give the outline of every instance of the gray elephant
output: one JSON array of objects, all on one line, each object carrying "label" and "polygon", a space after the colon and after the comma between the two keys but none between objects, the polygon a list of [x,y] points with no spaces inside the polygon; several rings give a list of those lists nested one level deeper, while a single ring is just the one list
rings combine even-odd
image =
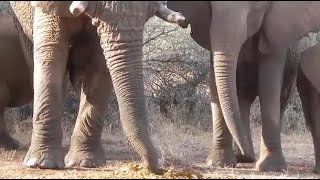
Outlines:
[{"label": "gray elephant", "polygon": [[[152,172],[159,172],[158,153],[151,140],[147,129],[148,125],[146,115],[142,70],[142,44],[144,23],[155,14],[166,21],[178,23],[183,22],[184,17],[179,14],[168,9],[157,2],[131,1],[92,1],[89,5],[91,9],[93,20],[85,15],[76,16],[70,13],[69,8],[73,1],[11,1],[10,4],[14,13],[15,24],[20,34],[26,57],[34,63],[34,99],[33,130],[31,145],[24,161],[25,165],[29,167],[52,168],[63,168],[66,162],[66,166],[74,166],[93,167],[105,163],[105,157],[101,142],[101,135],[103,122],[102,118],[106,108],[107,97],[114,86],[119,106],[121,122],[126,136],[136,152],[141,156],[145,166]],[[80,108],[74,131],[72,135],[70,149],[63,162],[62,143],[61,115],[65,94],[67,65],[70,66],[71,79],[81,86]],[[90,51],[82,58],[79,52],[86,49]],[[67,59],[72,56],[72,61]],[[92,26],[93,22],[98,26]]]},{"label": "gray elephant", "polygon": [[[168,1],[168,7],[181,12],[185,15],[191,26],[192,31],[191,36],[198,44],[207,49],[212,51],[215,57],[212,61],[212,65],[215,72],[210,91],[211,91],[212,110],[215,124],[213,149],[207,161],[211,164],[217,164],[221,165],[225,164],[234,165],[235,161],[232,150],[231,143],[231,136],[222,119],[224,117],[227,124],[230,123],[228,127],[232,134],[239,134],[234,136],[237,143],[246,144],[243,148],[239,148],[237,155],[239,161],[246,162],[253,162],[253,157],[252,141],[248,127],[248,122],[250,99],[259,94],[261,102],[263,128],[260,158],[256,165],[258,170],[279,170],[286,169],[287,165],[283,156],[282,152],[280,136],[281,128],[281,121],[287,100],[293,89],[299,60],[296,59],[297,49],[292,51],[287,51],[290,46],[289,39],[292,43],[299,39],[290,38],[286,36],[282,37],[283,33],[274,34],[278,39],[288,41],[286,45],[279,45],[282,55],[280,59],[282,66],[287,68],[273,74],[264,75],[267,67],[265,57],[273,55],[271,51],[267,53],[263,48],[267,48],[266,44],[262,43],[267,43],[264,29],[257,33],[258,26],[257,22],[263,21],[261,16],[265,9],[272,7],[278,13],[276,17],[271,10],[270,14],[264,21],[262,27],[267,30],[278,30],[275,24],[268,25],[273,17],[289,18],[282,15],[278,7],[284,8],[287,12],[288,3],[258,2],[210,2],[200,1],[188,2]],[[307,121],[311,126],[315,147],[319,146],[316,139],[318,132],[315,131],[316,115],[317,109],[310,105],[312,103],[309,99],[304,97],[315,96],[319,94],[314,88],[315,84],[311,84],[309,81],[305,82],[305,86],[301,86],[302,82],[301,79],[305,79],[305,74],[315,74],[315,70],[311,71],[309,66],[303,72],[299,72],[298,84],[297,84],[300,95],[304,105],[304,113]],[[250,66],[259,67],[259,71],[253,73],[257,75],[248,75],[247,78],[258,77],[252,81],[249,78],[249,82],[254,82],[252,87],[248,89],[243,88],[243,92],[247,93],[254,90],[252,95],[248,97],[241,95],[241,83],[247,80],[238,80],[242,73],[240,72],[239,65],[244,66],[244,69],[250,69]],[[278,84],[277,88],[277,96],[270,96],[271,89],[268,89],[273,81]],[[299,1],[294,8],[299,8],[298,4],[304,7],[309,7],[312,11],[311,4]],[[315,148],[316,160],[316,165],[313,171],[319,171],[318,164],[318,148]],[[268,101],[275,97],[278,98],[278,105]],[[302,61],[302,68],[311,63],[308,59],[307,61]],[[235,85],[237,81],[238,94],[234,94]],[[298,54],[309,47],[305,47],[301,46]],[[278,75],[282,74],[279,79],[274,79],[273,75]],[[239,35],[238,29],[247,28]],[[309,26],[317,24],[314,20],[313,24],[307,20]],[[236,68],[237,70],[237,76],[236,81],[234,74]],[[248,47],[250,43],[254,44],[249,50]],[[249,64],[243,64],[242,61],[249,61]],[[268,38],[274,38],[270,32]],[[236,38],[243,37],[248,37],[240,40]],[[242,119],[243,123],[239,123],[238,119]],[[258,86],[257,82],[264,82]],[[280,21],[277,18],[273,23]],[[241,127],[242,124],[246,124],[246,127]],[[291,27],[290,31],[297,28]],[[229,13],[230,11],[230,16],[224,16]],[[244,74],[251,71],[244,71]],[[243,20],[238,18],[243,16]],[[257,40],[251,40],[257,37]],[[215,87],[215,79],[217,84]]]},{"label": "gray elephant", "polygon": [[7,149],[17,149],[19,146],[19,142],[12,137],[8,131],[5,119],[4,114],[6,107],[18,107],[26,104],[31,101],[33,97],[32,78],[32,73],[30,68],[25,60],[21,46],[20,47],[19,36],[14,26],[13,22],[12,17],[4,13],[0,13],[0,73],[0,117],[0,147]]},{"label": "gray elephant", "polygon": [[[313,141],[315,158],[315,165],[313,169],[314,173],[320,174],[320,145],[319,141],[320,133],[320,120],[319,122],[320,116],[320,110],[319,106],[320,102],[320,92],[308,77],[309,70],[305,71],[303,66],[304,62],[317,61],[320,56],[320,46],[318,45],[308,49],[301,54],[301,64],[299,68],[296,85],[298,90],[301,101],[305,119],[307,125],[310,129]],[[318,73],[317,71],[313,73]]]}]

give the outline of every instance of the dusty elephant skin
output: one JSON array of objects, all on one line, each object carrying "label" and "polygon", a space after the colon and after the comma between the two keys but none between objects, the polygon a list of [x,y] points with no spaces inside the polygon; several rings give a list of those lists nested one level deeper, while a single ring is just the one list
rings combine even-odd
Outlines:
[{"label": "dusty elephant skin", "polygon": [[31,70],[28,66],[24,57],[22,49],[19,41],[19,37],[18,33],[15,28],[13,22],[12,17],[4,13],[0,13],[0,73],[1,71],[0,80],[0,146],[1,148],[10,149],[17,149],[19,146],[19,142],[12,137],[8,131],[4,117],[4,112],[6,107],[18,107],[26,104],[32,100],[33,90],[32,85]]},{"label": "dusty elephant skin", "polygon": [[[106,102],[111,91],[112,85],[108,70],[104,67],[105,61],[99,43],[99,38],[95,35],[96,29],[90,26],[81,30],[81,26],[89,23],[89,19],[80,19],[77,21],[71,21],[70,18],[61,18],[53,16],[42,18],[37,25],[42,22],[47,24],[41,34],[50,39],[45,42],[54,42],[43,45],[39,44],[43,56],[35,54],[34,68],[34,117],[33,133],[31,146],[25,158],[24,164],[31,167],[52,168],[60,168],[64,167],[64,157],[62,151],[61,109],[63,104],[65,94],[67,69],[69,72],[72,83],[80,94],[80,103],[79,110],[74,131],[72,135],[70,149],[66,157],[66,161],[82,166],[87,167],[99,166],[105,162],[105,156],[101,144],[102,118],[104,114]],[[34,10],[29,1],[23,2],[10,2],[11,6],[14,11],[13,18],[18,31],[26,60],[32,64],[33,58],[33,16]],[[61,53],[53,53],[56,47]],[[72,48],[64,47],[72,43]],[[60,48],[60,41],[64,42]],[[59,34],[60,30],[64,30],[63,33]],[[46,47],[49,52],[46,52]]]},{"label": "dusty elephant skin", "polygon": [[143,82],[142,61],[142,45],[144,25],[151,16],[155,15],[169,22],[183,23],[184,18],[179,14],[168,9],[156,2],[131,1],[93,2],[79,1],[78,5],[74,5],[75,1],[70,7],[70,11],[78,15],[84,12],[91,18],[97,28],[97,33],[101,39],[100,43],[105,57],[107,66],[110,71],[112,80],[115,85],[114,87],[117,98],[119,104],[120,118],[125,133],[129,141],[133,147],[143,159],[144,166],[157,173],[158,154],[153,146],[148,133],[147,125]]},{"label": "dusty elephant skin", "polygon": [[[107,99],[112,87],[114,87],[118,101],[120,112],[120,117],[126,136],[136,151],[141,157],[146,167],[153,172],[158,172],[158,153],[151,140],[148,133],[143,85],[142,66],[142,39],[144,24],[154,14],[170,22],[183,22],[183,17],[177,13],[173,12],[156,2],[107,2],[111,9],[104,12],[105,2],[90,2],[88,7],[94,7],[93,12],[97,14],[96,22],[102,22],[97,28],[91,24],[91,19],[85,15],[74,16],[68,11],[72,1],[21,1],[10,1],[14,13],[16,26],[20,34],[26,57],[32,60],[34,57],[34,99],[33,132],[31,145],[23,163],[29,167],[52,168],[63,168],[65,163],[70,166],[94,167],[105,163],[105,157],[101,143],[101,134],[103,122],[102,118],[105,111]],[[65,93],[67,69],[69,70],[72,81],[81,93],[80,107],[74,131],[72,135],[70,149],[63,161],[62,147],[61,112],[63,105]],[[102,20],[108,13],[107,21]]]},{"label": "dusty elephant skin", "polygon": [[[302,35],[317,26],[317,20],[311,18],[307,23],[307,27],[292,28],[291,23],[305,21],[298,18],[305,17],[301,14],[295,13],[300,17],[295,19],[286,19],[290,13],[287,8],[296,8],[298,13],[302,11],[298,8],[307,7],[312,15],[317,14],[316,8],[319,3],[311,2],[303,2],[293,3],[290,5],[284,2],[240,2],[207,2],[203,1],[191,2],[168,1],[168,7],[181,12],[185,15],[186,21],[190,23],[192,31],[191,36],[198,44],[214,53],[217,52],[215,59],[212,63],[215,64],[214,70],[219,72],[214,75],[217,76],[227,78],[227,74],[235,72],[227,69],[233,66],[228,63],[238,62],[237,67],[237,92],[240,110],[234,109],[231,112],[241,113],[241,120],[245,126],[244,129],[249,133],[247,138],[251,150],[251,145],[250,129],[248,129],[249,106],[252,102],[250,99],[261,93],[262,97],[263,130],[262,135],[264,140],[261,144],[260,158],[256,166],[258,170],[273,171],[273,170],[280,171],[287,168],[282,152],[280,136],[281,125],[281,121],[285,107],[295,84],[295,80],[297,75],[298,60],[294,57],[290,57],[290,53],[297,54],[296,52],[287,51],[289,45],[298,39],[297,34]],[[317,86],[316,70],[317,64],[315,60],[317,46],[311,50],[301,53],[303,74],[300,70],[297,85],[303,106],[305,116],[311,130],[315,148],[316,165],[313,171],[319,173],[319,163],[318,158],[319,150],[317,140],[317,115],[318,109],[313,104],[319,103],[318,92],[313,88]],[[222,97],[231,97],[229,96],[219,96],[215,87],[211,86],[211,93],[212,109],[214,125],[214,139],[212,152],[208,159],[209,164],[222,166],[227,164],[233,166],[236,162],[232,151],[231,140],[231,135],[226,128],[222,111],[225,107],[222,101],[222,107],[219,106]],[[250,162],[251,158],[250,153],[246,155],[242,155],[239,148],[236,152],[237,161],[242,162]],[[269,67],[255,60],[259,58],[266,63],[266,59],[274,59],[279,61],[273,64],[277,67]],[[278,83],[273,92],[278,92],[276,96],[270,95],[272,82]],[[278,105],[274,102],[266,102],[273,99],[269,97],[279,97]],[[285,69],[273,72],[268,71],[268,68],[273,69],[280,67]],[[263,30],[259,34],[255,33],[262,23]],[[301,81],[308,79],[304,76],[308,74],[313,84],[309,81]],[[220,12],[230,12],[229,17],[225,16]],[[261,15],[268,9],[265,20]],[[275,44],[267,44],[268,40],[278,40],[273,42]],[[227,65],[223,71],[218,67],[221,65]],[[255,48],[250,48],[250,43],[256,43]],[[279,21],[289,23],[277,26]],[[254,72],[257,66],[260,66],[260,72]],[[253,82],[251,87],[247,86],[245,82]],[[250,57],[250,54],[256,54],[259,53],[257,57]],[[240,40],[236,38],[239,37],[249,37]],[[235,84],[233,79],[231,84],[233,89]],[[263,82],[259,88],[257,81]],[[260,77],[252,80],[252,77],[258,76],[258,73]],[[260,41],[255,42],[255,35]],[[290,32],[286,35],[280,31]],[[237,25],[236,28],[227,25]],[[241,63],[244,61],[249,61],[249,63]],[[226,82],[222,85],[225,89]],[[290,31],[285,31],[290,27]],[[279,78],[272,75],[281,76]],[[287,13],[283,15],[282,11]],[[280,107],[278,110],[274,107]],[[239,119],[240,114],[236,116]],[[269,72],[267,75],[262,74]]]},{"label": "dusty elephant skin", "polygon": [[[258,58],[258,52],[256,44],[258,43],[259,35],[258,33],[246,41],[240,50],[237,68],[237,94],[241,115],[242,123],[244,126],[245,130],[248,134],[249,147],[251,151],[249,156],[242,155],[240,150],[236,143],[232,143],[232,137],[229,130],[227,128],[222,113],[217,93],[217,89],[215,85],[214,73],[211,68],[210,95],[213,117],[213,140],[212,149],[207,159],[207,164],[211,166],[216,166],[223,167],[228,166],[235,167],[237,162],[244,163],[250,163],[255,162],[255,154],[253,148],[250,126],[250,107],[258,95],[258,63],[254,61]],[[283,116],[288,101],[294,90],[296,77],[298,70],[298,64],[296,59],[287,58],[284,78],[283,81],[281,95],[281,120]],[[212,55],[211,57],[211,63],[213,62]],[[195,38],[199,36],[192,36]],[[233,151],[233,144],[235,148]]]},{"label": "dusty elephant skin", "polygon": [[[320,121],[319,123],[320,110],[319,106],[320,102],[320,96],[319,89],[315,86],[319,84],[313,82],[309,77],[313,77],[319,73],[319,69],[320,67],[319,63],[320,51],[320,45],[318,44],[313,47],[308,49],[301,54],[301,66],[300,64],[297,80],[297,89],[299,93],[303,109],[304,115],[306,122],[310,129],[312,136],[314,146],[315,162],[316,160],[313,170],[314,173],[320,174],[320,145],[319,141],[320,133]],[[310,63],[317,67],[310,67]]]}]

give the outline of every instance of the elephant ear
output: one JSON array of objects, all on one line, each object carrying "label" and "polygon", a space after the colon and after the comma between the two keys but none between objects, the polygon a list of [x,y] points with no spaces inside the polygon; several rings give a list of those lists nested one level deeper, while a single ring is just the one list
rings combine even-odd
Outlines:
[{"label": "elephant ear", "polygon": [[35,8],[39,9],[40,10],[44,13],[62,17],[77,17],[69,11],[70,4],[71,6],[72,1],[31,1],[31,5]]},{"label": "elephant ear", "polygon": [[193,40],[199,45],[204,48],[208,50],[210,50],[210,36],[211,14],[211,5],[209,1],[167,1],[167,7],[175,11],[181,12],[186,17],[186,21],[190,24],[191,28],[191,30],[190,34]]},{"label": "elephant ear", "polygon": [[[211,6],[210,2],[206,1],[195,1],[197,2],[192,5],[195,9],[191,12],[190,19],[191,30],[190,34],[193,40],[194,40],[202,47],[208,50],[211,50],[210,34],[211,20]],[[192,1],[188,2],[186,3],[192,3],[190,2]]]},{"label": "elephant ear", "polygon": [[[300,38],[303,37],[301,30],[311,26],[310,23],[314,23],[311,21],[305,21],[306,16],[293,16],[296,18],[289,17],[283,14],[284,9],[286,9],[286,2],[278,1],[271,1],[269,6],[263,14],[264,15],[257,15],[257,13],[253,14],[258,17],[263,16],[262,24],[260,28],[261,33],[260,34],[259,47],[259,51],[264,54],[268,54],[280,51],[288,48],[289,47]],[[290,11],[295,12],[301,12],[302,8],[306,8],[305,3],[303,6],[298,5],[290,6]],[[304,23],[298,23],[302,21]]]}]

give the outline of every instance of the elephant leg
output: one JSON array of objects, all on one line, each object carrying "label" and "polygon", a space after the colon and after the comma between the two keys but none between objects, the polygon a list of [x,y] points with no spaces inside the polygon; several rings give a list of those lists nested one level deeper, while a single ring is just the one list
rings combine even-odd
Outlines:
[{"label": "elephant leg", "polygon": [[[250,156],[244,156],[241,152],[239,147],[234,140],[234,144],[233,142],[234,148],[234,152],[236,159],[238,163],[253,163],[255,160],[255,155],[253,145],[251,132],[250,125],[250,109],[251,105],[257,97],[258,93],[257,89],[258,83],[257,75],[258,71],[258,64],[254,63],[240,62],[237,66],[237,92],[240,111],[242,123],[244,126],[246,132],[248,132],[248,140],[250,152]],[[239,59],[253,59],[256,57],[244,56],[240,56]],[[248,46],[244,46],[243,48],[248,48]],[[245,50],[241,52],[246,52]]]},{"label": "elephant leg", "polygon": [[[80,82],[81,86],[80,107],[73,134],[72,133],[70,149],[65,158],[65,162],[67,167],[77,166],[90,168],[100,166],[105,163],[106,159],[101,140],[101,136],[103,125],[103,120],[107,105],[107,101],[112,89],[112,83],[110,75],[106,67],[105,61],[99,41],[94,41],[98,43],[89,43],[89,41],[82,43],[87,45],[80,49],[76,49],[75,53],[76,57],[72,57],[76,63],[83,60],[83,57],[78,57],[87,55],[80,52],[85,52],[89,49],[93,49],[92,56],[84,59],[84,61],[89,61],[85,66],[84,79]],[[80,69],[80,75],[75,73],[75,79],[77,79],[82,73]]]},{"label": "elephant leg", "polygon": [[66,21],[56,16],[45,14],[36,8],[34,15],[34,22],[33,26],[34,38],[34,101],[33,124],[33,129],[30,148],[29,149],[24,160],[24,164],[28,167],[35,167],[55,169],[64,167],[64,159],[62,147],[62,132],[61,119],[65,94],[64,90],[66,89],[66,69],[69,45],[69,36],[71,34],[68,29],[73,26],[71,21]]},{"label": "elephant leg", "polygon": [[[218,97],[216,85],[215,80],[214,73],[212,68],[210,68],[210,85],[209,83],[210,91],[210,96],[212,113],[213,129],[213,140],[212,149],[207,159],[207,166],[229,167],[235,167],[237,163],[233,152],[232,141],[233,140],[224,120],[220,104]],[[212,66],[213,61],[212,56],[212,55],[211,54],[211,59],[210,61]]]},{"label": "elephant leg", "polygon": [[306,121],[307,126],[310,128],[313,140],[315,157],[316,162],[315,166],[313,170],[314,173],[320,174],[320,141],[319,143],[320,137],[320,120],[319,122],[320,116],[320,95],[316,88],[313,86],[303,73],[300,68],[298,73],[297,82],[297,90],[298,90],[301,101],[305,119]]},{"label": "elephant leg", "polygon": [[11,136],[7,128],[6,122],[5,121],[4,114],[6,106],[6,104],[8,104],[10,95],[9,90],[6,85],[0,85],[0,138],[0,148],[2,148],[10,150],[17,149],[19,146],[19,142]]},{"label": "elephant leg", "polygon": [[254,151],[252,138],[250,126],[250,108],[255,98],[256,97],[250,97],[242,95],[238,92],[239,106],[241,114],[241,119],[242,119],[245,130],[248,132],[248,141],[250,146],[251,152],[251,156],[249,157],[243,156],[241,153],[239,146],[234,142],[233,144],[235,149],[234,148],[234,152],[237,162],[240,163],[251,163],[255,162],[255,155]]},{"label": "elephant leg", "polygon": [[103,148],[101,142],[101,136],[103,125],[103,117],[105,113],[105,108],[107,105],[107,98],[111,91],[112,85],[111,78],[104,74],[93,74],[93,76],[86,78],[83,83],[83,88],[81,89],[80,106],[79,112],[75,126],[74,131],[71,138],[71,143],[69,151],[65,158],[65,162],[67,167],[76,166],[86,167],[90,168],[100,166],[104,164],[106,160]]},{"label": "elephant leg", "polygon": [[262,55],[259,64],[259,93],[261,109],[262,123],[262,134],[260,150],[260,155],[259,159],[256,164],[256,169],[260,171],[282,171],[287,169],[287,164],[284,157],[282,150],[281,143],[281,133],[280,102],[280,97],[283,78],[285,63],[286,55],[286,51],[283,52],[275,53],[271,55]]}]

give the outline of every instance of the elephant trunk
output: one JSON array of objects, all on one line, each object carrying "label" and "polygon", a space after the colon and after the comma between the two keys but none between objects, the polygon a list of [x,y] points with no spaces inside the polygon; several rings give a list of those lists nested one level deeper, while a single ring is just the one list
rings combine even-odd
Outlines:
[{"label": "elephant trunk", "polygon": [[237,51],[222,50],[220,51],[214,51],[213,58],[214,56],[214,67],[215,77],[219,99],[220,103],[227,127],[238,145],[243,155],[249,155],[250,153],[249,148],[249,144],[247,140],[246,133],[243,128],[239,109],[238,102],[236,84],[236,75],[237,61],[238,55]]},{"label": "elephant trunk", "polygon": [[147,168],[153,172],[158,172],[158,153],[151,140],[148,130],[148,126],[146,114],[146,108],[143,79],[142,54],[142,47],[143,33],[142,29],[122,30],[107,30],[106,24],[102,22],[98,27],[98,35],[99,33],[101,43],[113,83],[119,107],[120,115],[120,119],[126,136],[135,150],[142,158]]}]

